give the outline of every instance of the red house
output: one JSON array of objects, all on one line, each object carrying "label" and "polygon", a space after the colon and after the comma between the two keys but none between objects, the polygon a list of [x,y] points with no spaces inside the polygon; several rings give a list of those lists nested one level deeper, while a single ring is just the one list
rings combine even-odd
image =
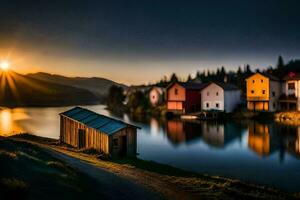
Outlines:
[{"label": "red house", "polygon": [[200,91],[208,84],[196,83],[192,82],[182,83],[174,82],[169,85],[166,90],[167,108],[169,112],[186,114],[187,113],[201,111],[201,96]]}]

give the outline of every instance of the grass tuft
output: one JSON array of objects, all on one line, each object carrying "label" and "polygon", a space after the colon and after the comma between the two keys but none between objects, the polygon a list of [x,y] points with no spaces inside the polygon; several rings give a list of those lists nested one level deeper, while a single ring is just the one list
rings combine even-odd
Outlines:
[{"label": "grass tuft", "polygon": [[15,152],[11,152],[3,150],[0,150],[0,157],[1,155],[6,156],[13,159],[17,159],[17,154]]},{"label": "grass tuft", "polygon": [[13,199],[11,200],[18,199],[28,199],[29,193],[29,185],[23,181],[15,178],[3,178],[1,179],[0,180],[0,193],[3,194],[4,199]]}]

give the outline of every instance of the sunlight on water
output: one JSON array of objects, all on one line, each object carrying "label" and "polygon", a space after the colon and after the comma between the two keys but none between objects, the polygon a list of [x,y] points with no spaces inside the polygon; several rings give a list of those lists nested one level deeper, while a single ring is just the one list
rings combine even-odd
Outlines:
[{"label": "sunlight on water", "polygon": [[[13,109],[3,108],[0,112],[0,136],[8,136],[17,134],[22,133],[28,133],[51,138],[58,139],[59,137],[59,113],[60,113],[65,111],[73,107],[51,107],[47,108],[17,108]],[[83,106],[94,111],[102,114],[109,115],[108,111],[104,109],[104,106],[99,105],[95,106]]]},{"label": "sunlight on water", "polygon": [[17,122],[17,121],[25,119],[29,117],[21,110],[23,109],[4,109],[0,111],[0,135],[4,136],[8,136],[24,132],[25,130],[20,127]]}]

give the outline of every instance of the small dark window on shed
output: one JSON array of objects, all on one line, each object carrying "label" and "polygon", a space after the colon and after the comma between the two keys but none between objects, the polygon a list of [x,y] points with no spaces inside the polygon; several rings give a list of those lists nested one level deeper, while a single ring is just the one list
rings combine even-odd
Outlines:
[{"label": "small dark window on shed", "polygon": [[255,80],[252,80],[253,83],[255,83]]},{"label": "small dark window on shed", "polygon": [[176,90],[174,91],[175,95],[178,95],[178,89],[174,89]]},{"label": "small dark window on shed", "polygon": [[219,108],[219,103],[216,103],[216,107]]},{"label": "small dark window on shed", "polygon": [[261,79],[261,83],[263,83],[263,79]]},{"label": "small dark window on shed", "polygon": [[262,94],[265,94],[265,90],[262,90]]},{"label": "small dark window on shed", "polygon": [[254,90],[251,90],[251,93],[254,94]]},{"label": "small dark window on shed", "polygon": [[220,95],[218,94],[220,93],[216,92],[216,96]]},{"label": "small dark window on shed", "polygon": [[118,139],[116,138],[117,139],[113,139],[113,146],[118,146]]},{"label": "small dark window on shed", "polygon": [[272,95],[274,98],[276,95],[276,94],[273,90]]},{"label": "small dark window on shed", "polygon": [[209,108],[209,103],[206,103],[206,107]]}]

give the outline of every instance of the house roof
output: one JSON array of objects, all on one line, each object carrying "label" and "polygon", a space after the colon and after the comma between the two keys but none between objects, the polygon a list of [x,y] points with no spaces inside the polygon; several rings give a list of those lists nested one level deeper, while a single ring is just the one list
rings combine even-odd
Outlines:
[{"label": "house roof", "polygon": [[152,86],[150,90],[149,91],[155,90],[159,92],[159,94],[163,94],[165,92],[165,88],[163,87],[156,86]]},{"label": "house roof", "polygon": [[258,73],[258,74],[262,74],[261,75],[266,77],[270,79],[271,80],[276,81],[280,81],[280,79],[275,76],[271,75],[272,74],[266,73],[257,72],[255,73],[250,75],[246,80],[252,76]]},{"label": "house roof", "polygon": [[289,72],[288,74],[284,76],[283,80],[300,80],[300,73]]},{"label": "house roof", "polygon": [[174,85],[176,83],[180,85],[186,89],[195,90],[200,90],[204,88],[208,85],[208,83],[204,83],[188,82],[182,83],[178,82],[174,82],[170,84],[167,88],[167,89]]},{"label": "house roof", "polygon": [[75,107],[71,109],[62,113],[60,113],[60,115],[65,116],[71,119],[79,122],[87,126],[95,129],[106,134],[111,135],[119,131],[124,128],[128,127],[129,126],[137,128],[140,128],[136,126],[126,123],[120,120],[115,119],[104,115],[99,114],[84,108],[79,107]]},{"label": "house roof", "polygon": [[210,82],[210,83],[209,85],[214,83],[215,84],[221,87],[223,90],[228,91],[237,90],[241,90],[236,86],[234,85],[229,83],[215,82]]}]

